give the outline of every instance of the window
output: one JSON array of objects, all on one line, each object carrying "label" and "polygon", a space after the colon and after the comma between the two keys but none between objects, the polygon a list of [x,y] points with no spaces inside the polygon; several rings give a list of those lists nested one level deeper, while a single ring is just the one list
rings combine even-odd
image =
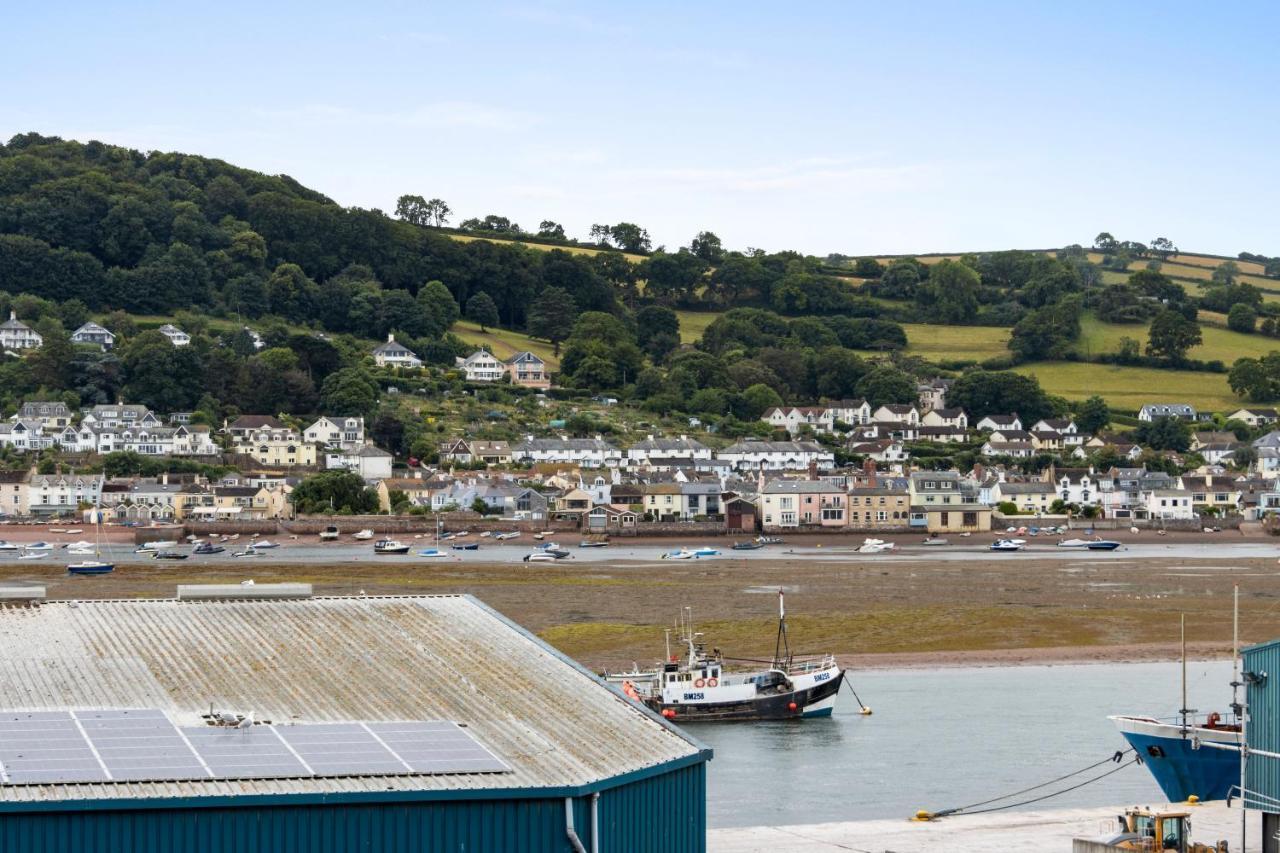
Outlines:
[{"label": "window", "polygon": [[822,519],[825,521],[839,521],[844,519],[844,513],[842,509],[829,509],[822,509]]},{"label": "window", "polygon": [[941,526],[945,526],[949,525],[949,512],[944,511],[940,513],[940,522]]},{"label": "window", "polygon": [[964,512],[962,518],[963,525],[967,527],[976,527],[978,523],[977,518],[977,512]]},{"label": "window", "polygon": [[876,512],[876,520],[880,522],[885,522],[888,518],[888,512],[884,510],[880,510]]}]

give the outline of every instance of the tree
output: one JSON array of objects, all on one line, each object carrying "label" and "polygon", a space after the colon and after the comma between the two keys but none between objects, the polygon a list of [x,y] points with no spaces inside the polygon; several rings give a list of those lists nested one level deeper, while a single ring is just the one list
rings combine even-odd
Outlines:
[{"label": "tree", "polygon": [[1243,445],[1235,450],[1232,455],[1234,465],[1243,469],[1247,469],[1253,465],[1258,459],[1258,451],[1253,447],[1249,445]]},{"label": "tree", "polygon": [[527,330],[531,336],[543,338],[553,343],[554,355],[559,356],[561,342],[567,338],[571,327],[571,320],[577,313],[577,307],[571,295],[563,288],[547,286],[530,307],[527,316]]},{"label": "tree", "polygon": [[702,231],[697,234],[690,243],[690,251],[697,257],[710,264],[717,264],[724,258],[724,250],[720,238],[715,234],[709,231]]},{"label": "tree", "polygon": [[964,374],[954,382],[947,396],[948,404],[964,408],[973,422],[987,415],[1015,413],[1019,414],[1024,422],[1033,422],[1053,414],[1052,405],[1035,377],[1007,371],[972,370]]},{"label": "tree", "polygon": [[34,350],[28,357],[31,370],[31,377],[38,385],[51,390],[58,390],[66,388],[70,385],[72,362],[75,349],[61,323],[55,317],[43,317],[34,324],[34,328],[43,338],[42,346]]},{"label": "tree", "polygon": [[942,260],[930,270],[928,279],[917,287],[915,297],[917,305],[922,309],[928,319],[934,322],[948,324],[963,324],[972,322],[978,311],[978,290],[981,283],[979,276],[973,269],[958,261]]},{"label": "tree", "polygon": [[325,412],[337,416],[356,416],[369,417],[378,403],[378,384],[363,368],[353,367],[338,370],[330,374],[324,379],[320,393]]},{"label": "tree", "polygon": [[634,223],[623,222],[609,227],[609,236],[616,245],[625,252],[636,253],[648,252],[651,247],[651,240],[647,231]]},{"label": "tree", "polygon": [[152,330],[138,334],[121,349],[121,364],[124,381],[124,395],[131,401],[161,412],[188,411],[194,408],[203,391],[201,357],[195,346],[176,347],[160,332]]},{"label": "tree", "polygon": [[660,252],[653,255],[641,264],[640,274],[646,281],[645,296],[657,299],[692,299],[696,294],[708,265],[705,261],[685,250],[672,254]]},{"label": "tree", "polygon": [[1080,333],[1080,297],[1071,297],[1052,305],[1032,311],[1014,326],[1008,347],[1021,361],[1044,359],[1062,359],[1068,355]]},{"label": "tree", "polygon": [[1177,417],[1158,417],[1153,420],[1140,423],[1133,433],[1136,441],[1154,450],[1171,450],[1184,453],[1189,447],[1191,439],[1191,430],[1188,423]]},{"label": "tree", "polygon": [[1109,252],[1114,250],[1117,245],[1116,239],[1108,232],[1103,231],[1097,235],[1093,243],[1094,248],[1103,252]]},{"label": "tree", "polygon": [[458,320],[460,313],[457,303],[449,289],[440,280],[430,280],[418,292],[416,299],[424,314],[426,322],[432,335],[438,337],[442,335]]},{"label": "tree", "polygon": [[426,199],[419,195],[403,195],[398,198],[395,210],[395,216],[413,225],[424,226],[429,224],[429,216]]},{"label": "tree", "polygon": [[771,408],[783,406],[783,401],[780,395],[770,386],[763,384],[755,384],[746,388],[742,393],[743,417],[751,419],[758,419],[763,413]]},{"label": "tree", "polygon": [[1098,395],[1094,395],[1082,402],[1075,416],[1075,422],[1079,430],[1086,434],[1095,434],[1106,429],[1110,423],[1110,411],[1105,399]]},{"label": "tree", "polygon": [[1153,319],[1149,332],[1146,350],[1147,355],[1176,362],[1184,360],[1187,352],[1202,341],[1200,326],[1195,321],[1186,319],[1181,313],[1171,309],[1164,309]]},{"label": "tree", "polygon": [[1165,237],[1157,237],[1152,240],[1150,244],[1150,248],[1153,253],[1159,256],[1161,260],[1167,260],[1169,256],[1176,254],[1177,250],[1172,241]]},{"label": "tree", "polygon": [[363,479],[357,474],[345,471],[325,471],[302,480],[291,493],[291,500],[299,514],[365,514],[376,513],[379,508],[378,494],[374,489],[366,487]]},{"label": "tree", "polygon": [[1227,324],[1229,329],[1239,332],[1251,334],[1256,330],[1257,314],[1253,308],[1244,303],[1235,303],[1228,312]]},{"label": "tree", "polygon": [[889,366],[884,366],[872,370],[864,375],[856,384],[856,391],[874,407],[888,403],[914,403],[917,399],[916,383],[912,377],[899,369]]},{"label": "tree", "polygon": [[452,211],[448,204],[443,200],[438,198],[433,198],[426,202],[426,212],[429,224],[435,225],[437,227],[442,227],[447,224],[448,218],[452,215]]},{"label": "tree", "polygon": [[486,331],[486,327],[498,324],[499,320],[497,307],[493,299],[488,293],[481,291],[472,296],[467,302],[465,312],[467,317],[478,324],[482,332]]},{"label": "tree", "polygon": [[[640,309],[636,315],[637,342],[645,351],[650,351],[650,345],[653,340],[660,337],[664,340],[674,338],[678,346],[680,326],[679,318],[675,311],[665,306],[649,305]],[[668,347],[663,353],[670,351],[674,347]]]},{"label": "tree", "polygon": [[604,224],[593,224],[590,229],[590,240],[602,246],[608,246],[611,239],[611,226]]},{"label": "tree", "polygon": [[564,227],[560,224],[550,220],[544,220],[539,223],[537,236],[541,238],[562,240],[566,239],[566,233]]},{"label": "tree", "polygon": [[1228,286],[1235,284],[1240,273],[1239,265],[1236,262],[1228,260],[1218,265],[1213,271],[1211,280],[1215,284]]}]

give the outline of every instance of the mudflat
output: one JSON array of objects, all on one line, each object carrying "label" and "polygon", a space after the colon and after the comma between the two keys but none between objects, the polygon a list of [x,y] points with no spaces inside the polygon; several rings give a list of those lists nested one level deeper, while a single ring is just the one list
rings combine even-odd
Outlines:
[{"label": "mudflat", "polygon": [[852,667],[923,666],[1170,658],[1178,653],[1178,613],[1187,613],[1189,651],[1201,658],[1230,651],[1232,588],[1241,586],[1241,636],[1252,642],[1280,635],[1280,565],[1271,557],[1231,558],[1229,545],[1217,556],[1107,557],[970,554],[968,559],[848,554],[837,558],[785,553],[749,559],[726,556],[693,562],[611,559],[544,564],[471,561],[429,563],[402,560],[310,563],[272,562],[270,555],[250,561],[162,563],[122,561],[114,575],[70,578],[58,561],[0,565],[0,583],[44,583],[49,599],[172,597],[176,584],[292,581],[313,583],[316,594],[472,594],[590,667],[648,665],[664,654],[664,632],[686,607],[707,642],[733,657],[768,657],[775,644],[778,589],[785,590],[792,648],[802,652],[833,652]]}]

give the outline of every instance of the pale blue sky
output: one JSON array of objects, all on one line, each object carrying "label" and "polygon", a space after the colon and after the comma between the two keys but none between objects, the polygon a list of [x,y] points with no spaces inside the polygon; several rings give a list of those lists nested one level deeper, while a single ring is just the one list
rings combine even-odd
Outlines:
[{"label": "pale blue sky", "polygon": [[708,227],[730,246],[855,254],[1059,246],[1108,230],[1123,240],[1168,236],[1185,249],[1231,254],[1244,250],[1280,255],[1275,203],[1280,187],[1276,163],[1280,60],[1273,49],[1280,13],[1275,3],[632,3],[433,4],[404,2],[208,3],[78,2],[7,7],[0,29],[0,138],[27,131],[213,156],[267,172],[288,174],[344,204],[391,210],[402,192],[444,197],[460,217],[501,213],[532,229],[545,217],[584,237],[593,222],[635,221],[671,249]]}]

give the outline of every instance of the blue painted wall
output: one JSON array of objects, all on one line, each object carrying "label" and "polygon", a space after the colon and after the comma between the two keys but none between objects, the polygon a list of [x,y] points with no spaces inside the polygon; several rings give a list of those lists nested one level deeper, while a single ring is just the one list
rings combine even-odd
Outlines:
[{"label": "blue painted wall", "polygon": [[[1262,684],[1248,684],[1246,688],[1249,718],[1246,731],[1249,748],[1280,752],[1280,640],[1242,650],[1244,672],[1259,674],[1267,673]],[[1280,760],[1258,756],[1249,759],[1246,766],[1246,787],[1250,793],[1250,805],[1256,807],[1252,794],[1257,794],[1275,801],[1280,800]],[[1280,806],[1269,810],[1280,811]]]},{"label": "blue painted wall", "polygon": [[[54,810],[0,813],[0,851],[7,853],[75,852],[80,853],[298,853],[510,853],[514,851],[568,853],[563,798],[497,800],[478,799],[293,805],[261,805],[142,809]],[[699,763],[601,791],[599,805],[600,853],[705,853],[705,763]],[[574,802],[577,833],[589,849],[590,799],[582,796]]]}]

